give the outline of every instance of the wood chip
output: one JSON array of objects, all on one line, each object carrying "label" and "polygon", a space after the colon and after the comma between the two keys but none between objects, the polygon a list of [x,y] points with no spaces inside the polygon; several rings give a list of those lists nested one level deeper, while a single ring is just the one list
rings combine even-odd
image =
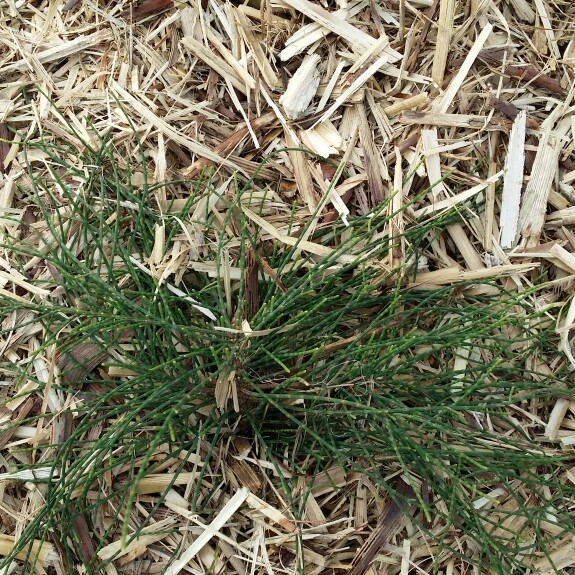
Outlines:
[{"label": "wood chip", "polygon": [[506,160],[506,169],[504,177],[500,221],[500,244],[504,250],[514,246],[516,239],[518,225],[521,194],[523,180],[526,116],[525,112],[520,112],[515,120],[509,140],[508,154]]}]

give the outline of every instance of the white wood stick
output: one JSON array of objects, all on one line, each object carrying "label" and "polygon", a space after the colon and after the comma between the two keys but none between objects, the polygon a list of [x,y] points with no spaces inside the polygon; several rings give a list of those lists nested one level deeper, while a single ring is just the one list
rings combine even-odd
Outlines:
[{"label": "white wood stick", "polygon": [[500,244],[503,249],[507,249],[513,247],[516,241],[523,176],[525,153],[526,112],[522,110],[515,119],[510,136],[503,186],[500,220]]}]

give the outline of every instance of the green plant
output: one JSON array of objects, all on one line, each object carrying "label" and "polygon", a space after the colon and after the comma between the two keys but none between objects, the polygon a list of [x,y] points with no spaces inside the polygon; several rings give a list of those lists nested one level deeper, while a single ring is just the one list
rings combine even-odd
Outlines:
[{"label": "green plant", "polygon": [[[574,521],[566,506],[574,490],[559,477],[570,454],[559,455],[538,444],[531,431],[516,424],[515,409],[537,400],[549,405],[573,389],[562,363],[554,372],[536,371],[533,360],[555,352],[555,335],[546,314],[533,308],[530,293],[511,293],[491,281],[489,295],[470,295],[465,284],[428,290],[407,289],[402,278],[415,270],[393,269],[385,263],[402,242],[415,262],[454,214],[412,226],[400,236],[388,237],[389,222],[396,216],[385,203],[371,215],[352,218],[349,228],[339,224],[318,228],[309,237],[317,253],[295,236],[290,245],[263,230],[254,216],[266,201],[253,198],[248,184],[227,195],[215,189],[207,173],[194,182],[170,182],[161,189],[170,198],[184,184],[189,196],[179,211],[161,210],[156,197],[161,187],[145,184],[139,189],[129,184],[134,168],[104,135],[97,147],[38,138],[23,144],[29,159],[28,184],[19,191],[42,226],[9,221],[21,235],[4,235],[3,245],[13,269],[42,291],[24,297],[3,291],[4,337],[18,328],[38,332],[38,346],[18,362],[3,362],[2,369],[13,377],[15,390],[45,402],[25,422],[65,428],[58,440],[13,449],[20,471],[48,469],[48,476],[37,481],[44,500],[3,566],[24,550],[23,572],[32,572],[36,558],[31,541],[55,538],[70,570],[80,561],[90,573],[101,572],[114,557],[98,558],[98,552],[118,537],[127,545],[163,514],[169,492],[184,471],[197,474],[188,489],[190,509],[209,518],[220,505],[219,482],[203,480],[215,474],[231,437],[244,437],[275,472],[268,478],[288,501],[295,520],[303,518],[306,499],[313,490],[313,477],[339,470],[369,479],[378,491],[402,502],[391,478],[400,474],[414,489],[412,521],[436,547],[436,571],[445,552],[478,566],[481,572],[506,573],[521,566],[525,553],[544,552],[549,542],[574,530]],[[137,489],[144,477],[167,470],[171,478],[157,497],[145,499]],[[478,507],[476,501],[499,489],[515,503],[496,512]],[[40,378],[33,362],[49,358],[62,370],[57,377]],[[295,565],[303,573],[304,542],[300,538]],[[43,171],[28,154],[41,151]],[[165,243],[157,257],[158,229]],[[175,260],[182,262],[168,273],[161,273]],[[542,527],[547,521],[556,527],[552,535]],[[145,160],[139,167],[147,182]]]}]

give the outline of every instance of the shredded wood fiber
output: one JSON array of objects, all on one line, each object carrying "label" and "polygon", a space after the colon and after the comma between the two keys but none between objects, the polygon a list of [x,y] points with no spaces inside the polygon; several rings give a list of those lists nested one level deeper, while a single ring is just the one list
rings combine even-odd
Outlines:
[{"label": "shredded wood fiber", "polygon": [[[520,0],[459,1],[255,0],[244,4],[212,0],[5,0],[0,3],[0,220],[3,232],[28,241],[47,254],[51,235],[24,191],[31,189],[27,166],[48,174],[52,160],[45,154],[24,157],[21,141],[44,130],[49,141],[95,146],[106,136],[119,163],[145,155],[148,170],[131,172],[133,186],[181,182],[152,192],[156,208],[169,218],[187,206],[191,186],[182,182],[210,172],[213,191],[190,207],[192,226],[183,226],[179,237],[167,237],[161,225],[155,231],[155,248],[146,262],[133,253],[134,266],[187,301],[209,322],[214,314],[178,288],[186,269],[221,279],[230,310],[233,286],[241,277],[241,261],[205,261],[202,224],[209,215],[229,238],[238,238],[241,221],[260,229],[264,242],[295,248],[294,265],[332,255],[337,247],[316,242],[313,231],[368,214],[386,202],[391,218],[382,242],[457,209],[462,217],[435,237],[415,270],[405,242],[378,263],[382,271],[400,269],[404,290],[429,290],[465,282],[464,292],[487,279],[513,293],[535,286],[542,276],[551,282],[537,297],[553,304],[559,342],[556,359],[537,357],[537,369],[551,371],[566,360],[575,368],[570,336],[575,314],[572,292],[575,285],[575,123],[574,118],[575,4]],[[107,573],[200,573],[295,573],[292,560],[303,547],[304,573],[365,573],[374,560],[373,573],[435,572],[456,573],[469,568],[453,550],[472,556],[477,544],[458,533],[457,518],[449,525],[442,516],[428,518],[427,527],[452,545],[443,550],[410,522],[413,506],[392,501],[356,472],[335,467],[314,477],[300,476],[301,491],[313,482],[297,518],[276,476],[296,477],[297,469],[275,468],[253,446],[238,437],[216,448],[205,442],[196,454],[187,453],[186,472],[174,475],[178,461],[142,478],[129,529],[143,523],[145,511],[167,489],[160,519],[151,520],[126,547],[119,531],[95,554],[92,539],[106,530],[109,519],[101,514],[75,523],[83,552],[98,564],[111,558]],[[14,393],[7,391],[0,416],[0,557],[8,553],[43,501],[33,473],[13,472],[11,465],[43,458],[54,438],[66,438],[70,423],[60,414],[85,400],[84,396],[37,395],[35,406],[21,394],[36,389],[31,377]],[[82,371],[104,370],[109,377],[131,377],[119,360],[132,344],[129,334],[116,334],[112,351],[99,342],[49,347],[34,360],[35,377],[82,379]],[[8,249],[0,251],[0,291],[15,303],[50,297],[65,281],[38,254],[23,261],[28,277],[18,271]],[[515,413],[518,428],[541,425],[546,449],[573,452],[575,402],[568,396],[545,410],[533,399],[531,412]],[[0,338],[2,361],[23,364],[42,342],[42,332],[15,311],[1,313],[4,331]],[[495,488],[484,494],[468,493],[478,509],[490,509],[491,530],[532,532],[511,511],[523,504],[505,488]],[[575,552],[573,537],[550,542],[549,555],[522,553],[520,561],[535,574],[552,573],[551,562],[574,574]],[[258,281],[273,282],[286,289],[264,249],[256,258],[251,246],[246,250],[250,315],[259,310]],[[37,572],[76,573],[57,545],[38,532]],[[242,385],[232,368],[214,384],[218,406],[242,406]],[[249,184],[250,195],[237,204],[235,218],[226,219],[223,199],[231,199],[236,183]],[[188,499],[198,481],[201,497],[217,492],[205,515],[197,516]],[[53,413],[51,426],[14,426],[32,412]],[[426,486],[397,475],[399,490],[407,497],[421,496]],[[232,337],[266,337],[246,324],[230,329]],[[111,493],[126,470],[111,466],[105,477]],[[552,509],[539,527],[553,538]],[[353,254],[339,254],[334,266],[353,262]],[[456,367],[465,371],[468,360],[463,350]],[[574,469],[563,474],[565,482],[575,483]],[[95,383],[84,394],[105,393]],[[208,454],[220,467],[204,467]],[[87,435],[95,437],[103,430],[96,425]],[[540,497],[525,488],[522,498]],[[18,451],[24,446],[37,449],[33,454]],[[63,218],[70,206],[59,206]]]}]

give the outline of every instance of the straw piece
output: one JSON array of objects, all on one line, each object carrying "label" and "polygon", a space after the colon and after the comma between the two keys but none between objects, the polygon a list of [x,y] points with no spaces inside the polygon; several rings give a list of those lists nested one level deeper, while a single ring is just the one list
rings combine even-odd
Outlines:
[{"label": "straw piece", "polygon": [[164,133],[164,135],[173,140],[182,146],[188,148],[193,152],[211,161],[224,164],[235,170],[236,166],[231,162],[217,155],[207,148],[189,138],[178,133],[163,120],[157,116],[136,98],[119,85],[117,82],[112,82],[112,88],[144,118],[148,120],[153,125]]},{"label": "straw piece", "polygon": [[451,37],[454,27],[455,0],[440,0],[440,4],[437,37],[431,76],[437,86],[441,86],[444,76],[446,63],[450,48],[451,41]]},{"label": "straw piece", "polygon": [[431,272],[426,272],[418,274],[413,282],[408,285],[412,288],[448,285],[465,282],[470,282],[493,278],[508,276],[513,274],[526,272],[536,268],[538,264],[510,264],[481,269],[477,270],[465,271],[458,268],[447,268]]},{"label": "straw piece", "polygon": [[441,127],[457,127],[482,130],[500,130],[506,127],[507,123],[502,121],[494,120],[486,116],[471,115],[465,114],[456,114],[438,113],[434,111],[428,112],[421,112],[410,110],[412,111],[404,111],[399,118],[400,123],[407,125],[425,125]]},{"label": "straw piece", "polygon": [[421,130],[422,150],[424,156],[430,187],[435,198],[446,191],[442,178],[440,159],[439,154],[435,150],[438,146],[437,131],[433,128]]},{"label": "straw piece", "polygon": [[294,176],[298,186],[298,191],[308,207],[310,213],[314,213],[317,207],[317,200],[314,193],[313,183],[308,164],[306,154],[302,151],[293,149],[297,147],[297,143],[292,136],[290,132],[286,132],[286,141],[287,145],[290,149],[288,153],[293,166]]},{"label": "straw piece", "polygon": [[464,259],[469,270],[479,270],[485,268],[482,258],[474,247],[467,234],[462,224],[456,223],[448,227],[447,230],[457,249]]},{"label": "straw piece", "polygon": [[[39,540],[35,540],[31,545],[31,557],[37,557],[38,562],[42,567],[46,567],[54,562],[58,559],[58,555],[52,543]],[[8,555],[14,546],[16,541],[16,537],[5,534],[0,534],[0,556],[4,556]],[[21,561],[27,559],[28,549],[24,549],[16,555],[16,559]]]},{"label": "straw piece", "polygon": [[550,20],[545,3],[541,0],[534,0],[537,13],[541,20],[541,24],[545,34],[550,51],[556,59],[561,59],[561,54],[555,38],[553,25]]},{"label": "straw piece", "polygon": [[557,130],[553,131],[548,127],[542,133],[536,155],[531,172],[531,177],[526,187],[519,215],[519,226],[521,235],[525,238],[531,237],[535,240],[540,237],[545,219],[548,199],[556,172],[560,153],[562,148],[562,143],[561,139],[568,129],[567,122],[562,122]]},{"label": "straw piece", "polygon": [[[308,47],[316,43],[329,34],[329,30],[316,23],[315,23],[300,27],[286,42],[284,49],[280,52],[279,56],[282,61],[286,61],[302,52]],[[339,11],[338,11],[333,14],[337,15]]]},{"label": "straw piece", "polygon": [[[346,74],[350,76],[354,74],[374,60],[384,51],[389,50],[389,40],[387,35],[383,34],[374,42],[372,41],[370,46],[359,56]],[[389,62],[394,62],[401,57],[399,53],[393,53],[389,58]]]},{"label": "straw piece", "polygon": [[[300,131],[300,138],[303,144],[318,155],[324,158],[337,154],[343,149],[343,140],[338,132],[330,122],[325,122],[312,129]],[[297,179],[297,171],[295,173]]]},{"label": "straw piece", "polygon": [[571,273],[575,273],[575,255],[569,252],[559,244],[556,244],[551,247],[549,251],[549,255],[558,259],[566,266],[567,270]]},{"label": "straw piece", "polygon": [[566,399],[558,399],[552,410],[545,429],[544,435],[550,440],[554,440],[557,438],[560,428],[569,408],[569,401]]},{"label": "straw piece", "polygon": [[375,206],[382,202],[385,197],[385,191],[383,183],[383,177],[382,162],[379,154],[374,145],[372,131],[367,116],[366,110],[364,104],[359,104],[355,106],[359,121],[359,132],[361,144],[363,151],[363,158],[365,165],[365,170],[368,180],[371,206]]},{"label": "straw piece", "polygon": [[212,531],[219,532],[247,499],[250,494],[248,489],[244,488],[240,488],[226,504],[222,507],[220,511],[210,524],[211,531],[205,530],[199,535],[192,544],[175,563],[169,566],[165,572],[168,575],[177,575],[215,535]]},{"label": "straw piece", "polygon": [[316,475],[308,480],[310,484],[310,492],[317,498],[323,495],[332,493],[347,484],[347,472],[339,467],[333,467]]},{"label": "straw piece", "polygon": [[526,117],[525,111],[520,111],[514,123],[509,140],[508,153],[506,159],[506,167],[503,184],[502,201],[500,216],[500,243],[503,250],[515,246],[518,225],[520,201],[523,178]]},{"label": "straw piece", "polygon": [[28,293],[32,295],[38,296],[45,298],[50,295],[50,291],[36,286],[27,281],[24,276],[15,269],[10,269],[10,273],[0,270],[0,286],[3,287],[9,284],[20,287]]},{"label": "straw piece", "polygon": [[[34,469],[10,472],[0,474],[0,481],[40,481],[48,479],[55,481],[59,476],[59,471],[51,467],[44,467]],[[21,426],[15,430],[14,435],[17,437],[22,437],[24,436],[32,438],[36,437],[36,430],[33,428],[25,426]]]},{"label": "straw piece", "polygon": [[402,113],[427,104],[429,100],[429,96],[426,91],[411,97],[399,100],[396,103],[386,107],[383,110],[387,116],[391,118]]},{"label": "straw piece", "polygon": [[137,487],[137,493],[142,494],[161,493],[170,485],[186,485],[192,483],[197,476],[197,473],[189,473],[183,472],[176,475],[169,473],[148,474],[139,481]]}]

